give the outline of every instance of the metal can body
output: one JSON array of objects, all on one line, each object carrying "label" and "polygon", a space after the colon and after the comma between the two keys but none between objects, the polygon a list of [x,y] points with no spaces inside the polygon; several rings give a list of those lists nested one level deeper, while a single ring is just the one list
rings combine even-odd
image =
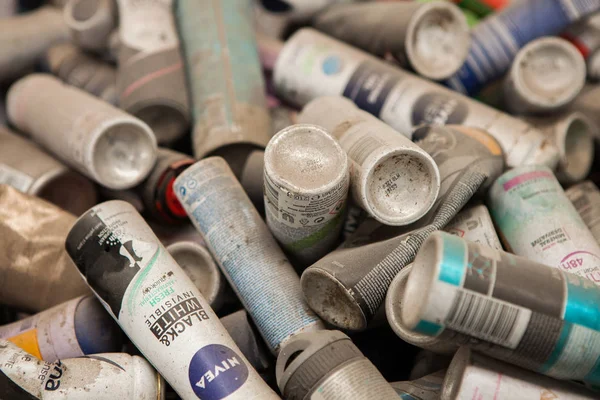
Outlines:
[{"label": "metal can body", "polygon": [[315,28],[344,42],[381,57],[389,52],[402,63],[408,62],[413,69],[422,76],[436,80],[448,78],[460,68],[466,59],[471,41],[467,21],[460,9],[454,4],[436,1],[427,3],[419,2],[370,3],[338,5],[329,8],[318,14],[314,22]]},{"label": "metal can body", "polygon": [[130,204],[120,201],[109,201],[96,206],[81,217],[75,224],[66,240],[67,251],[94,292],[136,346],[153,364],[180,396],[188,398],[207,397],[222,398],[226,396],[242,399],[259,395],[268,398],[277,398],[241,354],[239,350],[199,291],[162,245],[142,218]]},{"label": "metal can body", "polygon": [[541,166],[524,166],[509,171],[500,176],[488,192],[490,211],[506,248],[513,253],[543,264],[585,277],[595,282],[600,282],[600,247],[551,171]]},{"label": "metal can body", "polygon": [[276,134],[266,146],[264,158],[264,198],[267,225],[284,250],[289,253],[292,259],[305,266],[309,265],[329,252],[336,243],[340,236],[349,186],[349,176],[347,155],[334,138],[320,126],[307,124],[299,124],[288,127]]},{"label": "metal can body", "polygon": [[463,93],[474,94],[487,83],[499,77],[508,70],[518,50],[533,40],[543,36],[551,36],[559,34],[573,22],[600,9],[600,3],[583,0],[530,0],[508,7],[486,19],[472,30],[472,44],[467,60],[456,74],[445,82],[452,88]]},{"label": "metal can body", "polygon": [[258,214],[225,161],[217,157],[212,157],[198,162],[181,174],[174,185],[178,197],[193,223],[202,234],[211,252],[242,303],[253,319],[271,351],[277,355],[282,343],[298,332],[314,329],[323,329],[322,321],[308,308],[303,298],[298,276],[281,250],[267,227]]},{"label": "metal can body", "polygon": [[412,381],[408,381],[394,382],[390,384],[402,400],[439,400],[446,370],[442,370],[437,372]]},{"label": "metal can body", "polygon": [[299,119],[301,123],[313,123],[323,127],[335,136],[351,161],[351,178],[352,192],[355,202],[381,223],[389,225],[407,225],[423,217],[432,207],[437,198],[440,185],[440,173],[435,161],[425,151],[395,130],[371,115],[357,108],[350,100],[340,97],[322,97],[312,101],[304,107]]},{"label": "metal can body", "polygon": [[587,77],[591,80],[598,80],[600,76],[600,18],[597,14],[584,19],[577,23],[570,26],[561,36],[575,45],[585,59],[587,68]]},{"label": "metal can body", "polygon": [[502,363],[477,354],[463,346],[455,355],[443,383],[443,388],[441,392],[441,400],[469,400],[478,395],[483,398],[494,397],[498,399],[508,398],[516,400],[545,399],[568,400],[584,400],[597,398],[597,394],[591,393],[579,385],[572,383],[561,382]]},{"label": "metal can body", "polygon": [[553,168],[559,159],[557,149],[546,141],[545,136],[522,121],[438,85],[386,64],[381,60],[310,29],[302,29],[293,35],[286,43],[278,58],[274,73],[275,85],[280,96],[298,106],[303,106],[317,97],[329,95],[342,95],[354,101],[358,107],[376,116],[398,131],[409,137],[413,129],[422,124],[461,124],[486,130],[500,143],[509,166],[524,164],[545,164]]},{"label": "metal can body", "polygon": [[462,210],[443,230],[469,241],[477,243],[499,250],[503,250],[502,246],[494,227],[489,211],[485,205],[482,204],[470,207]]},{"label": "metal can body", "polygon": [[100,52],[106,49],[110,35],[117,25],[117,8],[114,0],[70,0],[66,4],[63,10],[64,19],[70,31],[71,37],[74,43],[79,47],[86,50]]},{"label": "metal can body", "polygon": [[206,0],[178,0],[176,7],[176,16],[181,39],[193,107],[194,128],[193,133],[194,154],[196,158],[201,158],[225,146],[234,145],[245,145],[252,148],[265,147],[271,136],[271,120],[268,112],[265,94],[265,87],[260,65],[252,23],[251,5],[249,0],[229,0],[217,2]]},{"label": "metal can body", "polygon": [[140,2],[132,0],[117,0],[120,20],[118,57],[119,65],[117,79],[120,107],[144,121],[151,127],[159,144],[166,144],[174,141],[185,133],[190,123],[190,109],[183,65],[173,12],[173,0],[166,0],[147,2]]},{"label": "metal can body", "polygon": [[600,244],[600,191],[594,183],[590,181],[586,181],[568,189],[565,193],[576,209],[594,237]]},{"label": "metal can body", "polygon": [[347,399],[366,400],[370,399],[397,400],[398,396],[394,390],[377,369],[360,351],[345,334],[339,331],[322,331],[320,332],[308,332],[297,335],[284,346],[277,360],[276,369],[277,383],[285,399],[304,400],[313,399],[338,400]]},{"label": "metal can body", "polygon": [[[40,197],[76,215],[81,214],[96,203],[97,195],[95,187],[88,179],[73,171],[46,153],[35,144],[3,127],[0,127],[0,183],[9,185],[22,192]],[[77,196],[72,195],[76,192]]]},{"label": "metal can body", "polygon": [[11,86],[8,94],[7,107],[10,121],[20,129],[31,134],[33,139],[78,171],[111,189],[127,189],[139,184],[149,173],[156,160],[156,141],[149,127],[138,119],[78,89],[66,85],[50,75],[40,74],[32,74],[20,80]]},{"label": "metal can body", "polygon": [[547,113],[564,107],[576,97],[583,87],[586,79],[586,66],[583,57],[574,45],[563,39],[554,37],[543,37],[530,42],[517,53],[504,82],[504,103],[509,111],[516,114]]},{"label": "metal can body", "polygon": [[[0,339],[0,389],[5,399],[32,399],[55,400],[61,399],[82,400],[86,399],[107,400],[118,398],[124,400],[164,400],[164,383],[162,378],[144,358],[122,353],[102,353],[90,356],[61,360],[51,363],[39,360],[7,341]],[[110,390],[106,389],[110,384]]]},{"label": "metal can body", "polygon": [[101,305],[92,295],[88,297],[79,297],[19,321],[0,327],[0,338],[10,341],[25,350],[30,354],[44,361],[53,362],[60,359],[80,357],[89,354],[116,352],[121,351],[121,331]]}]

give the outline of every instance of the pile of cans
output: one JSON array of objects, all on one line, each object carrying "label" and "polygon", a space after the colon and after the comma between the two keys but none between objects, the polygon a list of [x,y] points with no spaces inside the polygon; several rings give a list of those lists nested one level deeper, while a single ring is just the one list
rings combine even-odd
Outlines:
[{"label": "pile of cans", "polygon": [[255,399],[326,400],[552,400],[600,399],[600,193],[600,163],[593,158],[600,137],[600,0],[19,0],[1,0],[0,5],[0,389],[0,399],[188,400]]}]

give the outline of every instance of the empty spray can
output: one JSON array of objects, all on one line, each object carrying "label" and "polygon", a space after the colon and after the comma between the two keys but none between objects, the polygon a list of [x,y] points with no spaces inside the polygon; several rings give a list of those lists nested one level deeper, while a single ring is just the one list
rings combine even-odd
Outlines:
[{"label": "empty spray can", "polygon": [[452,89],[471,94],[475,94],[487,83],[502,76],[509,68],[519,50],[528,43],[540,37],[557,35],[573,22],[600,9],[600,3],[596,1],[582,0],[530,0],[520,2],[497,13],[485,19],[472,30],[472,42],[470,51],[466,61],[460,69],[450,78],[446,82]]},{"label": "empty spray can", "polygon": [[270,349],[274,354],[278,353],[282,344],[295,334],[303,331],[324,329],[322,322],[307,306],[302,295],[299,278],[245,193],[225,161],[218,157],[211,157],[198,162],[188,169],[177,178],[174,185],[177,195],[193,223],[202,234],[211,252],[247,311],[249,312]]},{"label": "empty spray can", "polygon": [[498,250],[503,250],[502,246],[494,227],[489,211],[485,205],[481,204],[463,209],[443,230],[472,242],[479,243]]},{"label": "empty spray can", "polygon": [[600,77],[600,17],[597,13],[592,15],[576,24],[571,25],[561,36],[568,40],[575,45],[585,59],[587,68],[587,78],[593,80],[598,80]]},{"label": "empty spray can", "polygon": [[586,79],[586,66],[583,57],[574,45],[563,39],[555,37],[543,37],[530,42],[517,53],[504,81],[504,102],[507,109],[514,113],[547,113],[563,107],[572,101],[579,93],[583,87]]},{"label": "empty spray can", "polygon": [[597,395],[576,384],[559,381],[521,369],[506,364],[475,353],[466,347],[461,347],[454,357],[443,382],[443,387],[441,391],[441,400],[470,400],[474,398],[488,399],[486,398],[524,400],[544,400],[548,399],[557,400],[575,400],[596,399]]},{"label": "empty spray can", "polygon": [[251,4],[249,0],[226,0],[217,2],[206,0],[178,0],[175,9],[182,45],[193,108],[194,123],[193,136],[194,156],[199,159],[209,154],[224,156],[238,177],[249,153],[256,148],[264,148],[271,137],[271,124],[265,96],[265,87],[256,46],[256,41],[252,24]]},{"label": "empty spray can", "polygon": [[44,361],[53,362],[60,359],[80,357],[84,355],[119,351],[122,345],[120,329],[106,312],[100,303],[92,296],[76,298],[24,319],[4,326],[0,326],[0,338],[8,340],[25,350],[32,355]]},{"label": "empty spray can", "polygon": [[240,178],[240,183],[250,199],[259,212],[264,212],[264,197],[263,193],[264,183],[264,151],[260,150],[254,150],[248,157],[244,166],[242,174]]},{"label": "empty spray can", "polygon": [[457,6],[448,2],[438,1],[424,2],[411,2],[377,3],[377,2],[335,5],[318,14],[314,23],[315,28],[329,35],[349,44],[381,57],[390,53],[403,64],[407,62],[419,75],[436,80],[448,78],[456,72],[463,64],[469,51],[470,41],[469,29],[465,16]]},{"label": "empty spray can", "polygon": [[76,269],[64,249],[64,239],[75,219],[72,215],[49,203],[33,196],[24,194],[9,186],[0,184],[0,244],[2,248],[0,252],[1,279],[0,302],[24,310],[35,312],[41,311],[79,296],[89,294],[89,290],[78,274]]},{"label": "empty spray can", "polygon": [[120,201],[109,201],[96,206],[80,217],[69,233],[66,242],[67,251],[96,295],[136,346],[153,364],[180,396],[187,398],[222,398],[226,397],[243,399],[253,396],[268,398],[277,398],[245,359],[200,292],[162,245],[142,218],[130,204]]},{"label": "empty spray can", "polygon": [[555,117],[551,116],[539,117],[527,117],[526,120],[550,138],[558,149],[561,157],[555,172],[557,179],[563,184],[568,184],[581,181],[588,175],[593,163],[595,150],[594,147],[594,139],[600,136],[600,131],[596,123],[582,113],[576,111],[563,114]]},{"label": "empty spray can", "polygon": [[542,166],[524,166],[505,172],[492,186],[488,194],[490,210],[506,249],[516,254],[547,265],[585,277],[595,282],[600,282],[600,247],[551,171]]},{"label": "empty spray can", "polygon": [[505,167],[499,143],[484,131],[460,126],[426,126],[415,131],[416,143],[431,155],[438,165],[440,172],[441,188],[437,202],[427,215],[420,220],[402,230],[377,229],[366,235],[357,231],[355,236],[311,266],[303,272],[301,280],[305,297],[311,308],[324,319],[335,326],[345,329],[357,330],[364,329],[385,299],[386,292],[395,275],[412,261],[423,241],[432,232],[443,228],[477,192],[485,191]]},{"label": "empty spray can", "polygon": [[348,158],[345,152],[327,130],[316,125],[306,124],[299,124],[288,127],[276,134],[267,145],[264,156],[264,197],[267,225],[284,250],[301,266],[308,266],[329,252],[335,245],[339,238],[342,226],[349,184]]},{"label": "empty spray can", "polygon": [[79,47],[86,50],[100,52],[107,48],[110,35],[117,25],[117,8],[114,0],[70,0],[66,4],[63,10],[64,20],[70,31],[72,41]]},{"label": "empty spray can", "polygon": [[119,94],[119,104],[122,109],[138,117],[150,126],[160,144],[167,144],[181,137],[186,131],[190,122],[190,113],[185,75],[173,13],[173,0],[142,2],[131,0],[117,0],[120,18],[117,86]]},{"label": "empty spray can", "polygon": [[22,15],[0,20],[0,30],[2,34],[2,44],[0,48],[0,82],[4,82],[23,74],[32,67],[48,48],[57,43],[69,41],[69,32],[60,10],[50,6],[46,6]]},{"label": "empty spray can", "polygon": [[78,216],[96,203],[97,195],[95,187],[88,179],[73,171],[46,153],[32,142],[12,132],[7,128],[0,126],[0,183],[9,185],[22,192],[40,197]]},{"label": "empty spray can", "polygon": [[[427,335],[436,336],[448,329],[475,338],[484,343],[484,353],[556,378],[583,380],[595,384],[600,383],[600,312],[596,305],[600,300],[600,289],[592,281],[519,257],[464,240],[442,232],[438,232],[431,235],[420,249],[407,282],[402,301],[401,318],[407,328]],[[480,352],[477,340],[467,341],[469,346]]]},{"label": "empty spray can", "polygon": [[167,250],[192,281],[209,304],[213,310],[217,310],[221,307],[223,300],[225,285],[219,269],[208,250],[203,246],[197,243],[189,241],[179,241],[166,247]]},{"label": "empty spray can", "polygon": [[278,57],[274,73],[275,85],[280,96],[298,106],[303,106],[317,97],[328,95],[342,95],[354,101],[358,107],[378,117],[398,131],[410,137],[413,128],[422,124],[462,124],[483,129],[490,133],[501,145],[506,158],[507,165],[512,166],[528,163],[555,166],[558,160],[558,150],[539,132],[526,123],[478,102],[397,68],[388,65],[381,60],[310,29],[301,29],[289,39]]},{"label": "empty spray can", "polygon": [[438,400],[441,392],[442,386],[446,372],[446,370],[441,370],[435,373],[414,380],[408,381],[394,382],[390,384],[399,396],[401,400]]},{"label": "empty spray can", "polygon": [[4,399],[23,400],[41,399],[48,400],[68,399],[77,400],[109,400],[117,398],[124,400],[164,400],[164,383],[162,378],[144,358],[122,353],[104,353],[76,358],[60,360],[52,363],[39,360],[8,341],[0,340],[0,392]]},{"label": "empty spray can", "polygon": [[586,181],[577,185],[570,187],[565,193],[576,209],[584,222],[596,240],[596,241],[600,243],[600,191],[596,185],[590,181]]},{"label": "empty spray can", "polygon": [[407,225],[421,218],[431,209],[439,193],[440,175],[437,165],[430,155],[401,134],[371,115],[359,109],[349,100],[342,97],[321,97],[312,101],[305,107],[299,118],[301,122],[312,123],[322,126],[336,137],[351,161],[351,174],[353,200],[379,222],[389,225]]},{"label": "empty spray can", "polygon": [[12,85],[8,93],[7,108],[10,121],[20,129],[30,134],[34,140],[66,162],[78,171],[111,189],[126,189],[137,185],[148,175],[156,160],[156,141],[150,128],[142,121],[76,88],[68,86],[50,75],[42,74],[31,74]]},{"label": "empty spray can", "polygon": [[44,61],[52,74],[58,76],[62,81],[79,88],[104,100],[113,105],[117,105],[116,78],[116,71],[115,67],[94,57],[83,52],[73,44],[66,43],[53,46],[46,53]]},{"label": "empty spray can", "polygon": [[377,369],[361,352],[352,342],[349,337],[339,331],[322,331],[320,332],[307,332],[296,335],[283,348],[277,360],[276,369],[277,384],[284,398],[292,400],[325,399],[345,399],[366,400],[370,399],[387,400],[398,400],[398,395]]}]

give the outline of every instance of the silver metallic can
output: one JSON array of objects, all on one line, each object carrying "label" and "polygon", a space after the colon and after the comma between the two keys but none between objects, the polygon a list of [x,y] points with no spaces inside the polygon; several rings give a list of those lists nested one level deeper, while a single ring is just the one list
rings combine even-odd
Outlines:
[{"label": "silver metallic can", "polygon": [[564,193],[569,199],[596,240],[596,241],[600,243],[600,191],[596,185],[590,181],[586,181],[571,187]]},{"label": "silver metallic can", "polygon": [[553,37],[542,37],[529,43],[518,52],[504,81],[504,102],[507,109],[513,113],[548,113],[564,107],[572,101],[579,93],[583,87],[586,79],[586,68],[585,61],[576,47],[564,39]]},{"label": "silver metallic can", "polygon": [[300,108],[319,96],[342,95],[351,99],[360,108],[378,117],[398,131],[408,136],[413,129],[422,124],[460,124],[486,130],[500,143],[509,167],[524,164],[542,164],[554,167],[558,161],[558,151],[541,133],[522,121],[436,84],[389,65],[377,58],[306,27],[289,38],[279,56],[274,71],[275,86],[280,96]]},{"label": "silver metallic can", "polygon": [[385,3],[377,2],[336,5],[324,10],[315,17],[314,27],[320,31],[372,54],[382,57],[390,53],[403,64],[408,64],[420,75],[430,79],[437,80],[448,78],[456,72],[464,63],[468,54],[471,41],[468,24],[464,14],[455,4],[441,1],[431,2],[391,2]]},{"label": "silver metallic can", "polygon": [[349,185],[348,157],[335,138],[320,126],[308,124],[299,124],[290,126],[276,134],[267,145],[264,155],[264,198],[267,225],[284,250],[290,255],[291,260],[301,266],[308,266],[329,252],[339,239],[342,226]]},{"label": "silver metallic can", "polygon": [[64,20],[70,31],[72,41],[79,47],[86,50],[100,52],[107,48],[109,37],[111,33],[115,28],[117,24],[117,8],[114,0],[69,0],[66,4],[63,10]]},{"label": "silver metallic can", "polygon": [[446,369],[409,381],[394,382],[390,384],[399,396],[401,400],[439,400],[446,371]]},{"label": "silver metallic can", "polygon": [[498,250],[503,250],[501,243],[493,224],[489,211],[485,205],[481,204],[469,207],[462,210],[443,230],[472,242],[479,243]]},{"label": "silver metallic can", "polygon": [[246,399],[250,396],[261,396],[268,399],[278,398],[245,359],[198,289],[162,245],[142,218],[130,204],[120,201],[110,201],[99,204],[80,217],[67,236],[66,249],[88,284],[105,307],[137,347],[165,378],[182,398],[219,398]]},{"label": "silver metallic can", "polygon": [[110,189],[127,189],[139,184],[150,172],[156,160],[156,141],[150,128],[142,121],[79,89],[68,86],[50,75],[42,74],[31,74],[12,85],[8,93],[7,108],[10,121],[21,130],[30,134],[35,141],[80,172]]},{"label": "silver metallic can", "polygon": [[569,199],[551,171],[542,166],[523,166],[511,170],[500,176],[491,188],[488,195],[490,211],[506,249],[516,254],[561,270],[576,274],[598,283],[600,282],[600,246]]},{"label": "silver metallic can", "polygon": [[264,183],[264,150],[254,150],[248,157],[243,168],[242,174],[240,178],[240,183],[250,199],[259,212],[264,212],[264,197],[263,193]]},{"label": "silver metallic can", "polygon": [[365,400],[373,399],[384,400],[398,400],[398,395],[377,369],[361,352],[352,342],[349,337],[339,331],[323,331],[319,332],[307,332],[297,335],[288,342],[283,348],[277,359],[276,370],[277,383],[284,398],[291,400],[340,400],[344,399]]},{"label": "silver metallic can", "polygon": [[440,185],[440,175],[438,167],[432,157],[410,140],[373,116],[359,109],[349,100],[342,97],[333,97],[325,96],[314,100],[305,106],[299,118],[300,122],[320,125],[337,138],[351,161],[351,185],[354,201],[378,221],[387,225],[407,225],[423,217],[432,207],[438,196]]},{"label": "silver metallic can", "polygon": [[600,14],[596,13],[581,21],[570,26],[561,36],[568,40],[576,46],[586,60],[587,72],[587,78],[596,82],[600,77]]},{"label": "silver metallic can", "polygon": [[22,192],[37,196],[58,206],[67,211],[76,215],[80,215],[96,203],[97,197],[95,186],[86,178],[70,169],[46,153],[34,143],[0,125],[0,183],[9,185]]},{"label": "silver metallic can", "polygon": [[265,224],[256,211],[226,162],[218,157],[211,157],[198,162],[181,174],[175,182],[174,187],[178,197],[193,223],[202,234],[211,252],[234,290],[244,306],[253,319],[271,351],[276,355],[279,351],[281,346],[294,335],[303,331],[324,329],[322,322],[308,307],[303,298],[299,278]]}]

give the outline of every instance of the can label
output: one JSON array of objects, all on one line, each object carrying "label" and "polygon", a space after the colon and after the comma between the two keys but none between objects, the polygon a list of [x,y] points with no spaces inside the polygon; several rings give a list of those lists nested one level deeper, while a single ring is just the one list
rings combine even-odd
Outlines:
[{"label": "can label", "polygon": [[596,241],[600,243],[600,192],[594,183],[588,181],[570,188],[565,193],[576,209],[596,240]]},{"label": "can label", "polygon": [[0,163],[0,184],[6,184],[26,194],[34,181],[32,177],[5,164]]},{"label": "can label", "polygon": [[488,209],[484,204],[461,211],[443,230],[471,242],[482,244],[497,250],[503,250],[501,244],[494,227]]},{"label": "can label", "polygon": [[462,124],[467,118],[469,109],[467,105],[454,95],[448,95],[441,93],[429,92],[420,96],[413,105],[411,118],[413,126],[424,124],[441,125],[452,124]]},{"label": "can label", "polygon": [[178,45],[178,38],[176,32],[172,11],[171,12],[173,0],[118,0],[120,24],[119,29],[120,39],[124,45],[138,51],[150,52],[163,48],[173,47]]}]

